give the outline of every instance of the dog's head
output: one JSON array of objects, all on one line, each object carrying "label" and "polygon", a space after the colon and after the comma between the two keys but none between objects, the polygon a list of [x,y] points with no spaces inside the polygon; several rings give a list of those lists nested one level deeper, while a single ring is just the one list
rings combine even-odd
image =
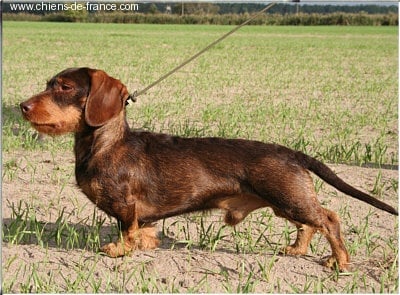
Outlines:
[{"label": "dog's head", "polygon": [[104,71],[87,68],[70,68],[59,73],[52,78],[47,83],[46,89],[42,92],[21,103],[20,106],[24,118],[30,122],[34,128],[41,132],[53,135],[57,135],[69,132],[78,132],[83,130],[85,126],[98,127],[103,125],[123,111],[126,101],[130,97],[127,88],[120,81],[109,76]]}]

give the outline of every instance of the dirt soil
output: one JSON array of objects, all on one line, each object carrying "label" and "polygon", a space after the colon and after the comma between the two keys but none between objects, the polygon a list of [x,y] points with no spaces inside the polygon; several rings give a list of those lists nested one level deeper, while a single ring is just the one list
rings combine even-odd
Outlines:
[{"label": "dirt soil", "polygon": [[[352,283],[356,286],[355,292],[378,292],[384,284],[384,290],[394,290],[381,281],[384,274],[397,258],[398,239],[397,218],[374,208],[368,220],[369,226],[369,234],[381,237],[374,240],[375,245],[373,253],[367,256],[363,246],[352,255],[352,274],[337,277],[328,269],[321,265],[322,259],[331,253],[323,238],[315,236],[316,244],[326,245],[319,250],[304,257],[293,257],[278,255],[267,245],[264,250],[245,253],[237,253],[234,243],[229,235],[212,251],[198,247],[194,238],[194,246],[190,247],[177,241],[180,228],[174,225],[183,220],[182,217],[166,219],[164,226],[168,225],[168,230],[162,238],[161,248],[148,251],[138,251],[128,257],[113,259],[84,248],[70,250],[63,246],[59,247],[51,243],[44,247],[33,240],[28,243],[15,245],[3,241],[2,248],[3,287],[13,281],[11,292],[35,291],[35,279],[29,278],[33,273],[42,280],[53,281],[60,293],[69,289],[68,285],[79,279],[79,275],[90,274],[87,279],[80,280],[79,292],[134,292],[149,291],[209,292],[218,293],[246,291],[246,282],[250,282],[250,292],[265,293],[269,292],[292,293],[298,291],[302,293],[318,291],[325,292],[347,290]],[[3,174],[3,194],[2,207],[3,225],[12,223],[11,204],[17,205],[21,199],[34,207],[37,219],[50,227],[55,225],[62,208],[71,226],[80,226],[82,220],[95,214],[101,215],[75,185],[74,170],[74,161],[72,153],[56,155],[50,153],[22,152],[3,153],[3,164],[16,160],[17,171],[13,177]],[[346,207],[348,218],[342,222],[342,227],[347,243],[353,245],[358,236],[352,225],[362,225],[372,207],[339,193],[325,184],[319,194],[321,200],[328,208],[338,212]],[[382,170],[341,165],[329,165],[339,175],[355,186],[367,190],[372,190],[377,174],[381,171],[385,191],[389,190],[390,181],[398,179],[398,170]],[[100,231],[101,243],[109,238],[112,226],[108,217]],[[397,208],[398,198],[392,190],[384,195],[383,200]],[[221,222],[220,213],[209,213],[208,222],[212,223]],[[273,217],[274,227],[284,227],[286,223],[278,217]],[[159,287],[145,289],[144,281]],[[387,240],[394,240],[394,249],[390,249]],[[260,214],[271,209],[255,211],[254,215]],[[158,227],[162,231],[163,222],[159,220]],[[189,227],[194,232],[197,227]],[[130,278],[126,275],[130,273],[134,273]],[[193,232],[192,237],[196,237],[197,233]],[[94,280],[98,284],[94,288]]]}]

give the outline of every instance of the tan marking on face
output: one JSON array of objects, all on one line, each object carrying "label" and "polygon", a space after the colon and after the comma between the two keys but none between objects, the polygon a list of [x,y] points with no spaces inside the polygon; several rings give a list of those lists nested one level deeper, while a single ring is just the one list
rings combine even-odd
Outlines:
[{"label": "tan marking on face", "polygon": [[77,108],[73,106],[67,106],[63,107],[59,106],[52,101],[50,95],[45,92],[33,97],[30,99],[32,106],[31,111],[25,114],[25,118],[29,121],[36,130],[40,132],[52,135],[58,135],[70,132],[76,132],[81,130],[83,122],[82,121],[82,112]]}]

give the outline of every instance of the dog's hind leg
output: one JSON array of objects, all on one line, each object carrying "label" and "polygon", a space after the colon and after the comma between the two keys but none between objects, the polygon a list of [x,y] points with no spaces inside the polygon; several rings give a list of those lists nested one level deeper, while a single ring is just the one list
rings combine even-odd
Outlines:
[{"label": "dog's hind leg", "polygon": [[322,207],[318,204],[315,204],[314,211],[315,214],[309,214],[305,216],[291,216],[281,210],[274,209],[276,214],[287,219],[296,225],[297,229],[297,236],[296,240],[292,245],[288,246],[281,251],[285,254],[294,255],[306,255],[308,247],[314,234],[319,231],[325,236],[330,244],[332,250],[332,254],[324,264],[324,265],[333,269],[336,265],[340,271],[346,271],[350,261],[350,257],[345,247],[343,238],[341,233],[339,219],[336,213]]},{"label": "dog's hind leg", "polygon": [[346,271],[348,268],[350,260],[350,257],[346,249],[340,228],[339,218],[337,214],[327,209],[324,209],[326,213],[325,215],[326,219],[324,222],[322,229],[320,229],[321,233],[326,237],[331,246],[332,250],[332,254],[325,263],[325,266],[332,268],[336,266],[338,267],[340,271]]},{"label": "dog's hind leg", "polygon": [[281,251],[285,254],[292,255],[306,255],[309,246],[313,236],[317,230],[314,228],[305,224],[296,224],[297,230],[297,235],[296,240],[293,244],[288,246]]},{"label": "dog's hind leg", "polygon": [[317,197],[312,179],[307,171],[300,170],[295,173],[288,173],[284,174],[279,178],[274,178],[274,186],[262,187],[255,187],[260,191],[266,191],[263,194],[270,203],[272,208],[277,216],[284,217],[296,225],[298,230],[296,241],[291,245],[285,248],[282,252],[292,255],[305,255],[308,247],[315,232],[319,231],[325,236],[330,244],[332,250],[332,254],[325,265],[333,267],[335,262],[341,271],[347,270],[349,262],[349,255],[345,247],[342,235],[340,229],[339,218],[335,213],[322,207]]}]

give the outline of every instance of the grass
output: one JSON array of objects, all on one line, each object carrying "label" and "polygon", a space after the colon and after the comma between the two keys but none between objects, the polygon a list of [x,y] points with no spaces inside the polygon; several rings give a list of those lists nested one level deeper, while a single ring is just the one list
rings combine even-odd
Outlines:
[{"label": "grass", "polygon": [[[164,249],[114,261],[97,254],[98,247],[118,236],[115,222],[93,208],[74,186],[73,162],[66,162],[65,152],[72,150],[72,136],[41,137],[20,117],[18,103],[44,88],[46,79],[67,67],[86,66],[103,69],[124,82],[131,91],[142,89],[230,29],[225,26],[181,26],[4,22],[3,27],[3,181],[8,194],[3,197],[3,243],[10,247],[38,247],[38,257],[27,257],[22,264],[19,255],[9,255],[3,262],[3,273],[7,274],[2,285],[4,292],[122,292],[126,293],[153,292],[161,293],[186,292],[317,292],[398,292],[398,240],[392,231],[385,235],[377,231],[379,220],[374,211],[356,212],[350,202],[337,205],[351,255],[355,257],[356,271],[346,277],[333,273],[314,275],[311,269],[296,270],[303,275],[300,283],[277,274],[282,258],[278,255],[280,248],[294,239],[293,227],[271,215],[269,211],[257,211],[235,228],[224,226],[220,215],[195,214],[161,221]],[[306,152],[326,162],[380,166],[398,165],[398,29],[394,27],[254,27],[242,29],[144,95],[128,111],[128,122],[135,127],[187,136],[210,136],[239,137],[283,144]],[[373,194],[380,198],[395,197],[398,193],[398,179],[378,171],[368,182]],[[174,265],[179,258],[186,275],[177,277],[158,268],[152,255]],[[334,207],[338,194],[316,179],[316,189],[322,195],[321,202],[328,207]],[[321,257],[331,251],[324,239],[317,235],[311,245],[311,256]],[[230,253],[243,258],[231,263]],[[225,257],[224,262],[216,261],[217,254]],[[199,279],[191,278],[192,273],[202,274]],[[52,255],[58,251],[65,254],[60,257]],[[167,253],[175,251],[172,259]],[[202,270],[195,261],[201,261]]]},{"label": "grass", "polygon": [[[362,27],[343,28],[323,27],[245,27],[186,67],[149,91],[129,111],[130,122],[136,127],[145,127],[152,130],[176,133],[185,136],[212,136],[241,137],[281,143],[307,152],[329,162],[357,163],[397,164],[397,41],[396,28]],[[131,91],[143,88],[227,31],[228,27],[208,26],[177,26],[94,24],[53,24],[33,23],[26,27],[26,23],[6,22],[4,33],[4,95],[3,104],[5,121],[3,149],[8,150],[17,148],[40,149],[43,145],[48,149],[71,148],[71,136],[38,143],[32,130],[20,118],[14,107],[31,94],[43,89],[45,80],[66,67],[87,66],[103,69],[126,83]],[[15,59],[18,63],[6,62]]]}]

